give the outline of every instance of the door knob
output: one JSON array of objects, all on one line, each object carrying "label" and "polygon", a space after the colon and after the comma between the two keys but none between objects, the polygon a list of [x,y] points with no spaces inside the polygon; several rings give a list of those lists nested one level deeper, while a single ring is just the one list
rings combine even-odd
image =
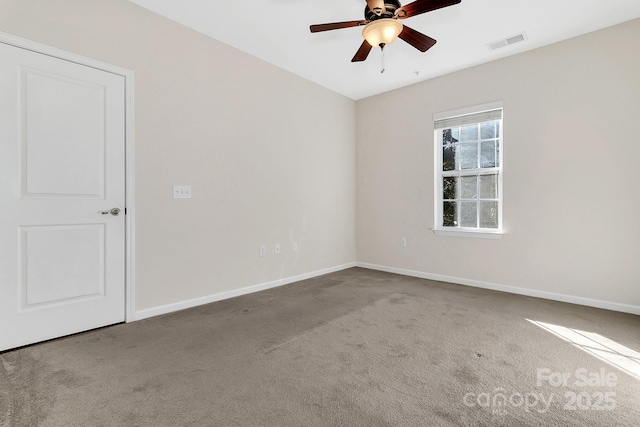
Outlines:
[{"label": "door knob", "polygon": [[104,215],[110,214],[114,216],[118,216],[119,215],[121,211],[120,209],[116,207],[117,208],[112,208],[111,210],[107,211],[100,211],[101,214]]}]

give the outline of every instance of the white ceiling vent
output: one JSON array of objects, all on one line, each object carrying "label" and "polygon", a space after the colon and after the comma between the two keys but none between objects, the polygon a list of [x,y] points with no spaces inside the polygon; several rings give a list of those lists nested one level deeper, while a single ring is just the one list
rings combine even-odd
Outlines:
[{"label": "white ceiling vent", "polygon": [[487,46],[490,50],[494,50],[503,47],[527,40],[526,32],[524,32],[517,34],[510,37],[492,42],[487,44]]}]

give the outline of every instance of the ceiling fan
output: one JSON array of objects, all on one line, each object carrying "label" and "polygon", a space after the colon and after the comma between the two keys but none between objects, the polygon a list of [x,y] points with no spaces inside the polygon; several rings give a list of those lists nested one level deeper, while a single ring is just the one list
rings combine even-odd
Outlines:
[{"label": "ceiling fan", "polygon": [[398,0],[367,0],[363,20],[359,20],[311,25],[309,30],[313,33],[345,28],[364,26],[363,35],[365,39],[353,58],[351,62],[364,61],[374,45],[381,48],[394,41],[397,36],[423,53],[436,44],[436,40],[404,25],[398,21],[427,12],[460,3],[462,0],[417,0],[403,7]]}]

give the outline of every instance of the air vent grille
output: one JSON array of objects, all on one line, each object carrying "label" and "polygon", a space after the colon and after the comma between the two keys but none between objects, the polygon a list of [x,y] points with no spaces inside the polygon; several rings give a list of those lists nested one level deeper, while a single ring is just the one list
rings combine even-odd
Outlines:
[{"label": "air vent grille", "polygon": [[517,34],[504,39],[498,40],[487,44],[487,47],[491,50],[497,49],[517,43],[527,40],[526,32],[524,32]]},{"label": "air vent grille", "polygon": [[507,46],[508,44],[506,40],[499,40],[501,41],[494,42],[489,44],[490,49],[494,50],[499,48]]}]

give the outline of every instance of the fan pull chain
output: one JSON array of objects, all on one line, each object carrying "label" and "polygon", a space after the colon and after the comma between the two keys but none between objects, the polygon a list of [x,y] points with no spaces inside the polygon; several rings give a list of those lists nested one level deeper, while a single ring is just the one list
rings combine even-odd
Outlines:
[{"label": "fan pull chain", "polygon": [[384,57],[385,56],[384,51],[385,44],[383,43],[380,44],[381,52],[381,74],[384,73],[385,70]]}]

